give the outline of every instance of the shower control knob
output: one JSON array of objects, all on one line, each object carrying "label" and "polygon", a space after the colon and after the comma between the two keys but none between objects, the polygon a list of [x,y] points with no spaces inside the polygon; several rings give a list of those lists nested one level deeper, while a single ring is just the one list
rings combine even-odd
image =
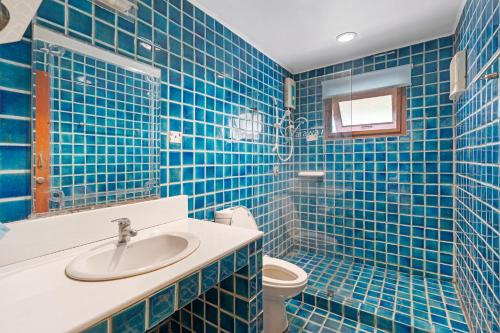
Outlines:
[{"label": "shower control knob", "polygon": [[43,177],[37,177],[36,179],[36,183],[39,184],[44,184],[45,182],[45,178]]}]

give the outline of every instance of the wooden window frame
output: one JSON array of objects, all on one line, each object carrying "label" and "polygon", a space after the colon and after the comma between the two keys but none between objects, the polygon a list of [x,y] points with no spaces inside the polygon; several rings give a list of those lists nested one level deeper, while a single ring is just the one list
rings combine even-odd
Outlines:
[{"label": "wooden window frame", "polygon": [[[370,91],[357,93],[351,95],[337,96],[324,100],[324,107],[325,139],[342,139],[351,138],[378,137],[399,136],[406,135],[406,88],[401,87],[399,88],[387,88]],[[387,123],[374,124],[367,128],[370,125],[342,126],[339,104],[340,102],[384,96],[391,95],[393,108],[393,122]],[[342,130],[332,134],[332,121],[335,121],[335,127]]]}]

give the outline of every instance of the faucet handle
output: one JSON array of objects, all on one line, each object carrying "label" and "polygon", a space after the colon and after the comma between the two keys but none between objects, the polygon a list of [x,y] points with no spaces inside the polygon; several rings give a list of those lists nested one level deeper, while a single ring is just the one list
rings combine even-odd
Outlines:
[{"label": "faucet handle", "polygon": [[131,222],[129,218],[118,218],[113,220],[112,219],[111,223],[118,223],[120,227],[126,227],[131,225]]}]

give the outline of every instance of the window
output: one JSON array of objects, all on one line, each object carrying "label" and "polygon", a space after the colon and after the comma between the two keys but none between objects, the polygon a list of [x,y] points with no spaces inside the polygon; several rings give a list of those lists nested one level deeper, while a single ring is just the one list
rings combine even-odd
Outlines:
[{"label": "window", "polygon": [[406,99],[405,88],[388,88],[367,92],[362,92],[347,96],[336,96],[325,100],[325,122],[326,138],[331,139],[351,137],[398,136],[406,134]]}]

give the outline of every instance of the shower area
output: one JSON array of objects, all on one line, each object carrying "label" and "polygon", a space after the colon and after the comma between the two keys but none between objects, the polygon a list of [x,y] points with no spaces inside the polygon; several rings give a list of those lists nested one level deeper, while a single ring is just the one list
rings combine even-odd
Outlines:
[{"label": "shower area", "polygon": [[[449,93],[441,80],[445,80],[445,57],[436,60],[441,65],[437,67],[426,66],[423,61],[426,49],[420,45],[296,75],[297,93],[297,108],[292,113],[292,118],[307,125],[295,132],[291,162],[292,182],[289,192],[293,202],[293,227],[290,232],[294,245],[281,257],[304,269],[310,276],[305,292],[288,303],[291,332],[304,330],[309,319],[303,317],[305,309],[319,309],[341,316],[348,327],[374,332],[373,328],[388,332],[469,332],[467,322],[453,280],[452,148],[453,144],[451,103],[442,97]],[[359,74],[391,69],[408,71],[408,79],[401,87],[405,118],[401,119],[404,134],[359,136],[359,131],[369,127],[373,120],[363,109],[363,102],[358,98],[367,92],[360,90]],[[331,106],[332,97],[339,97],[337,108]]]}]

